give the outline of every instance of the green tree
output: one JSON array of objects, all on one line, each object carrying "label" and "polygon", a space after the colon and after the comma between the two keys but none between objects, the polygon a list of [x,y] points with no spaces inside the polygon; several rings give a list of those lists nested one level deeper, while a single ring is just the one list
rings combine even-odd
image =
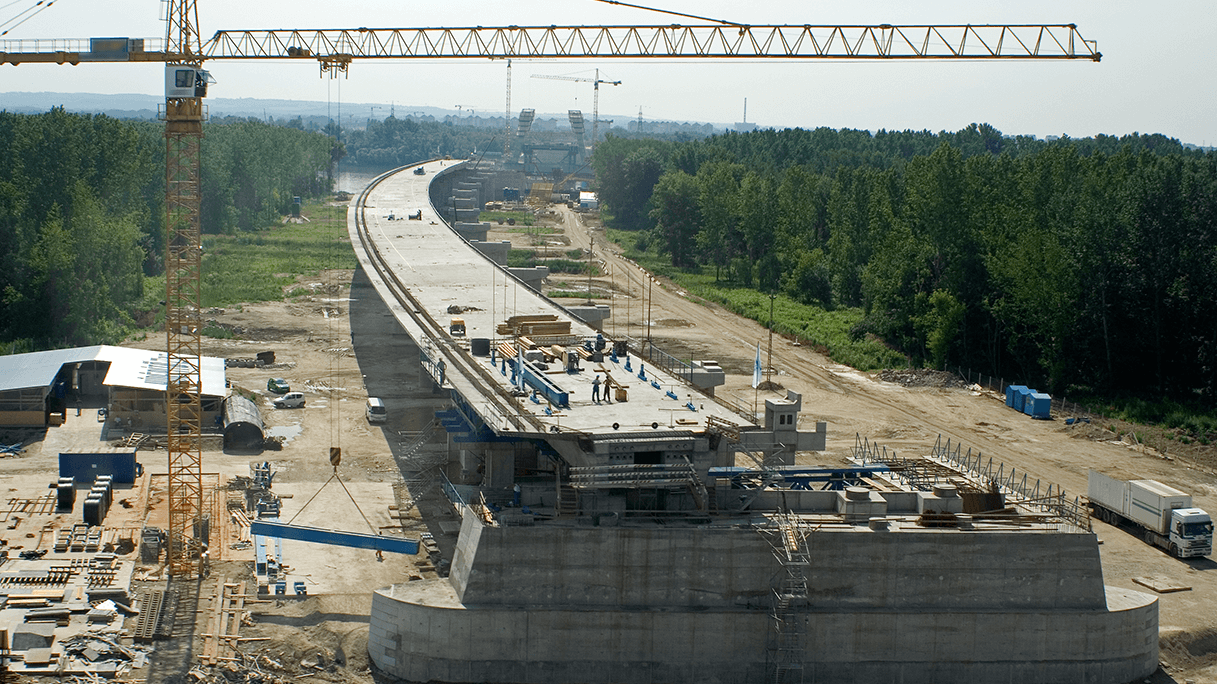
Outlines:
[{"label": "green tree", "polygon": [[661,176],[651,197],[650,219],[655,225],[655,230],[660,239],[661,249],[670,255],[672,265],[679,267],[695,265],[696,234],[701,220],[697,203],[698,193],[697,181],[695,177],[679,170],[668,172]]}]

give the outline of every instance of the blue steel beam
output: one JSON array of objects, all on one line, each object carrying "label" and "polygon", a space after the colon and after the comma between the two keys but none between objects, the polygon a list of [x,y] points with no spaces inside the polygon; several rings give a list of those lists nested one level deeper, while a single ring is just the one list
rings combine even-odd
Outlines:
[{"label": "blue steel beam", "polygon": [[414,555],[418,553],[419,545],[418,541],[396,537],[347,532],[273,522],[261,520],[251,522],[251,534],[275,538],[290,539],[313,543],[378,550],[386,552]]}]

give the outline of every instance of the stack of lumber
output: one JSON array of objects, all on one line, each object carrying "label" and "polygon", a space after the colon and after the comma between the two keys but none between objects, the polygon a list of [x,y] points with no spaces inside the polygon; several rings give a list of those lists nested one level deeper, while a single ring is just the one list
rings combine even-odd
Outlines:
[{"label": "stack of lumber", "polygon": [[498,325],[497,333],[501,335],[525,336],[544,335],[571,335],[571,321],[559,321],[557,314],[539,314],[537,315],[523,315],[510,317],[505,324]]}]

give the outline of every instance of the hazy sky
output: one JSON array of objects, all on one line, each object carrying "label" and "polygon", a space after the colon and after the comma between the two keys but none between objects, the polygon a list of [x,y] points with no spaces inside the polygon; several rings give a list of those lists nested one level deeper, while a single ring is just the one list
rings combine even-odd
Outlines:
[{"label": "hazy sky", "polygon": [[[1085,39],[1097,41],[1103,62],[951,62],[934,60],[878,63],[824,61],[743,63],[588,60],[546,61],[513,60],[512,115],[527,107],[548,113],[581,108],[590,120],[593,93],[589,84],[531,79],[532,74],[590,76],[594,67],[623,85],[601,87],[601,118],[643,117],[652,120],[740,121],[744,97],[748,99],[748,120],[764,126],[954,130],[983,121],[1008,134],[1089,136],[1094,134],[1161,133],[1194,144],[1217,145],[1216,55],[1205,36],[1217,14],[1217,5],[1201,0],[1156,3],[1121,0],[995,0],[857,1],[846,3],[816,3],[791,1],[645,0],[637,3],[742,23],[837,24],[1009,24],[1075,23]],[[674,17],[586,0],[442,1],[197,0],[203,38],[220,29],[695,23]],[[464,59],[460,61],[354,62],[347,80],[321,79],[315,63],[213,62],[208,67],[218,81],[209,94],[216,97],[257,97],[394,104],[400,113],[417,104],[501,115],[505,108],[505,63]],[[160,0],[57,0],[50,8],[10,32],[5,38],[163,37]],[[27,65],[0,67],[0,109],[5,91],[37,91],[163,94],[161,65]],[[0,23],[33,4],[36,0],[0,0]],[[346,107],[342,114],[366,116],[369,110]]]}]

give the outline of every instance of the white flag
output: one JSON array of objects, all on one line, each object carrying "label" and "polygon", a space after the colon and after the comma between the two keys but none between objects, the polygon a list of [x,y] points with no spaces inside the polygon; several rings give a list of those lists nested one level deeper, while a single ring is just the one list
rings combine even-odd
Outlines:
[{"label": "white flag", "polygon": [[753,377],[751,386],[754,388],[758,388],[762,381],[762,368],[759,341],[757,344],[753,373]]}]

